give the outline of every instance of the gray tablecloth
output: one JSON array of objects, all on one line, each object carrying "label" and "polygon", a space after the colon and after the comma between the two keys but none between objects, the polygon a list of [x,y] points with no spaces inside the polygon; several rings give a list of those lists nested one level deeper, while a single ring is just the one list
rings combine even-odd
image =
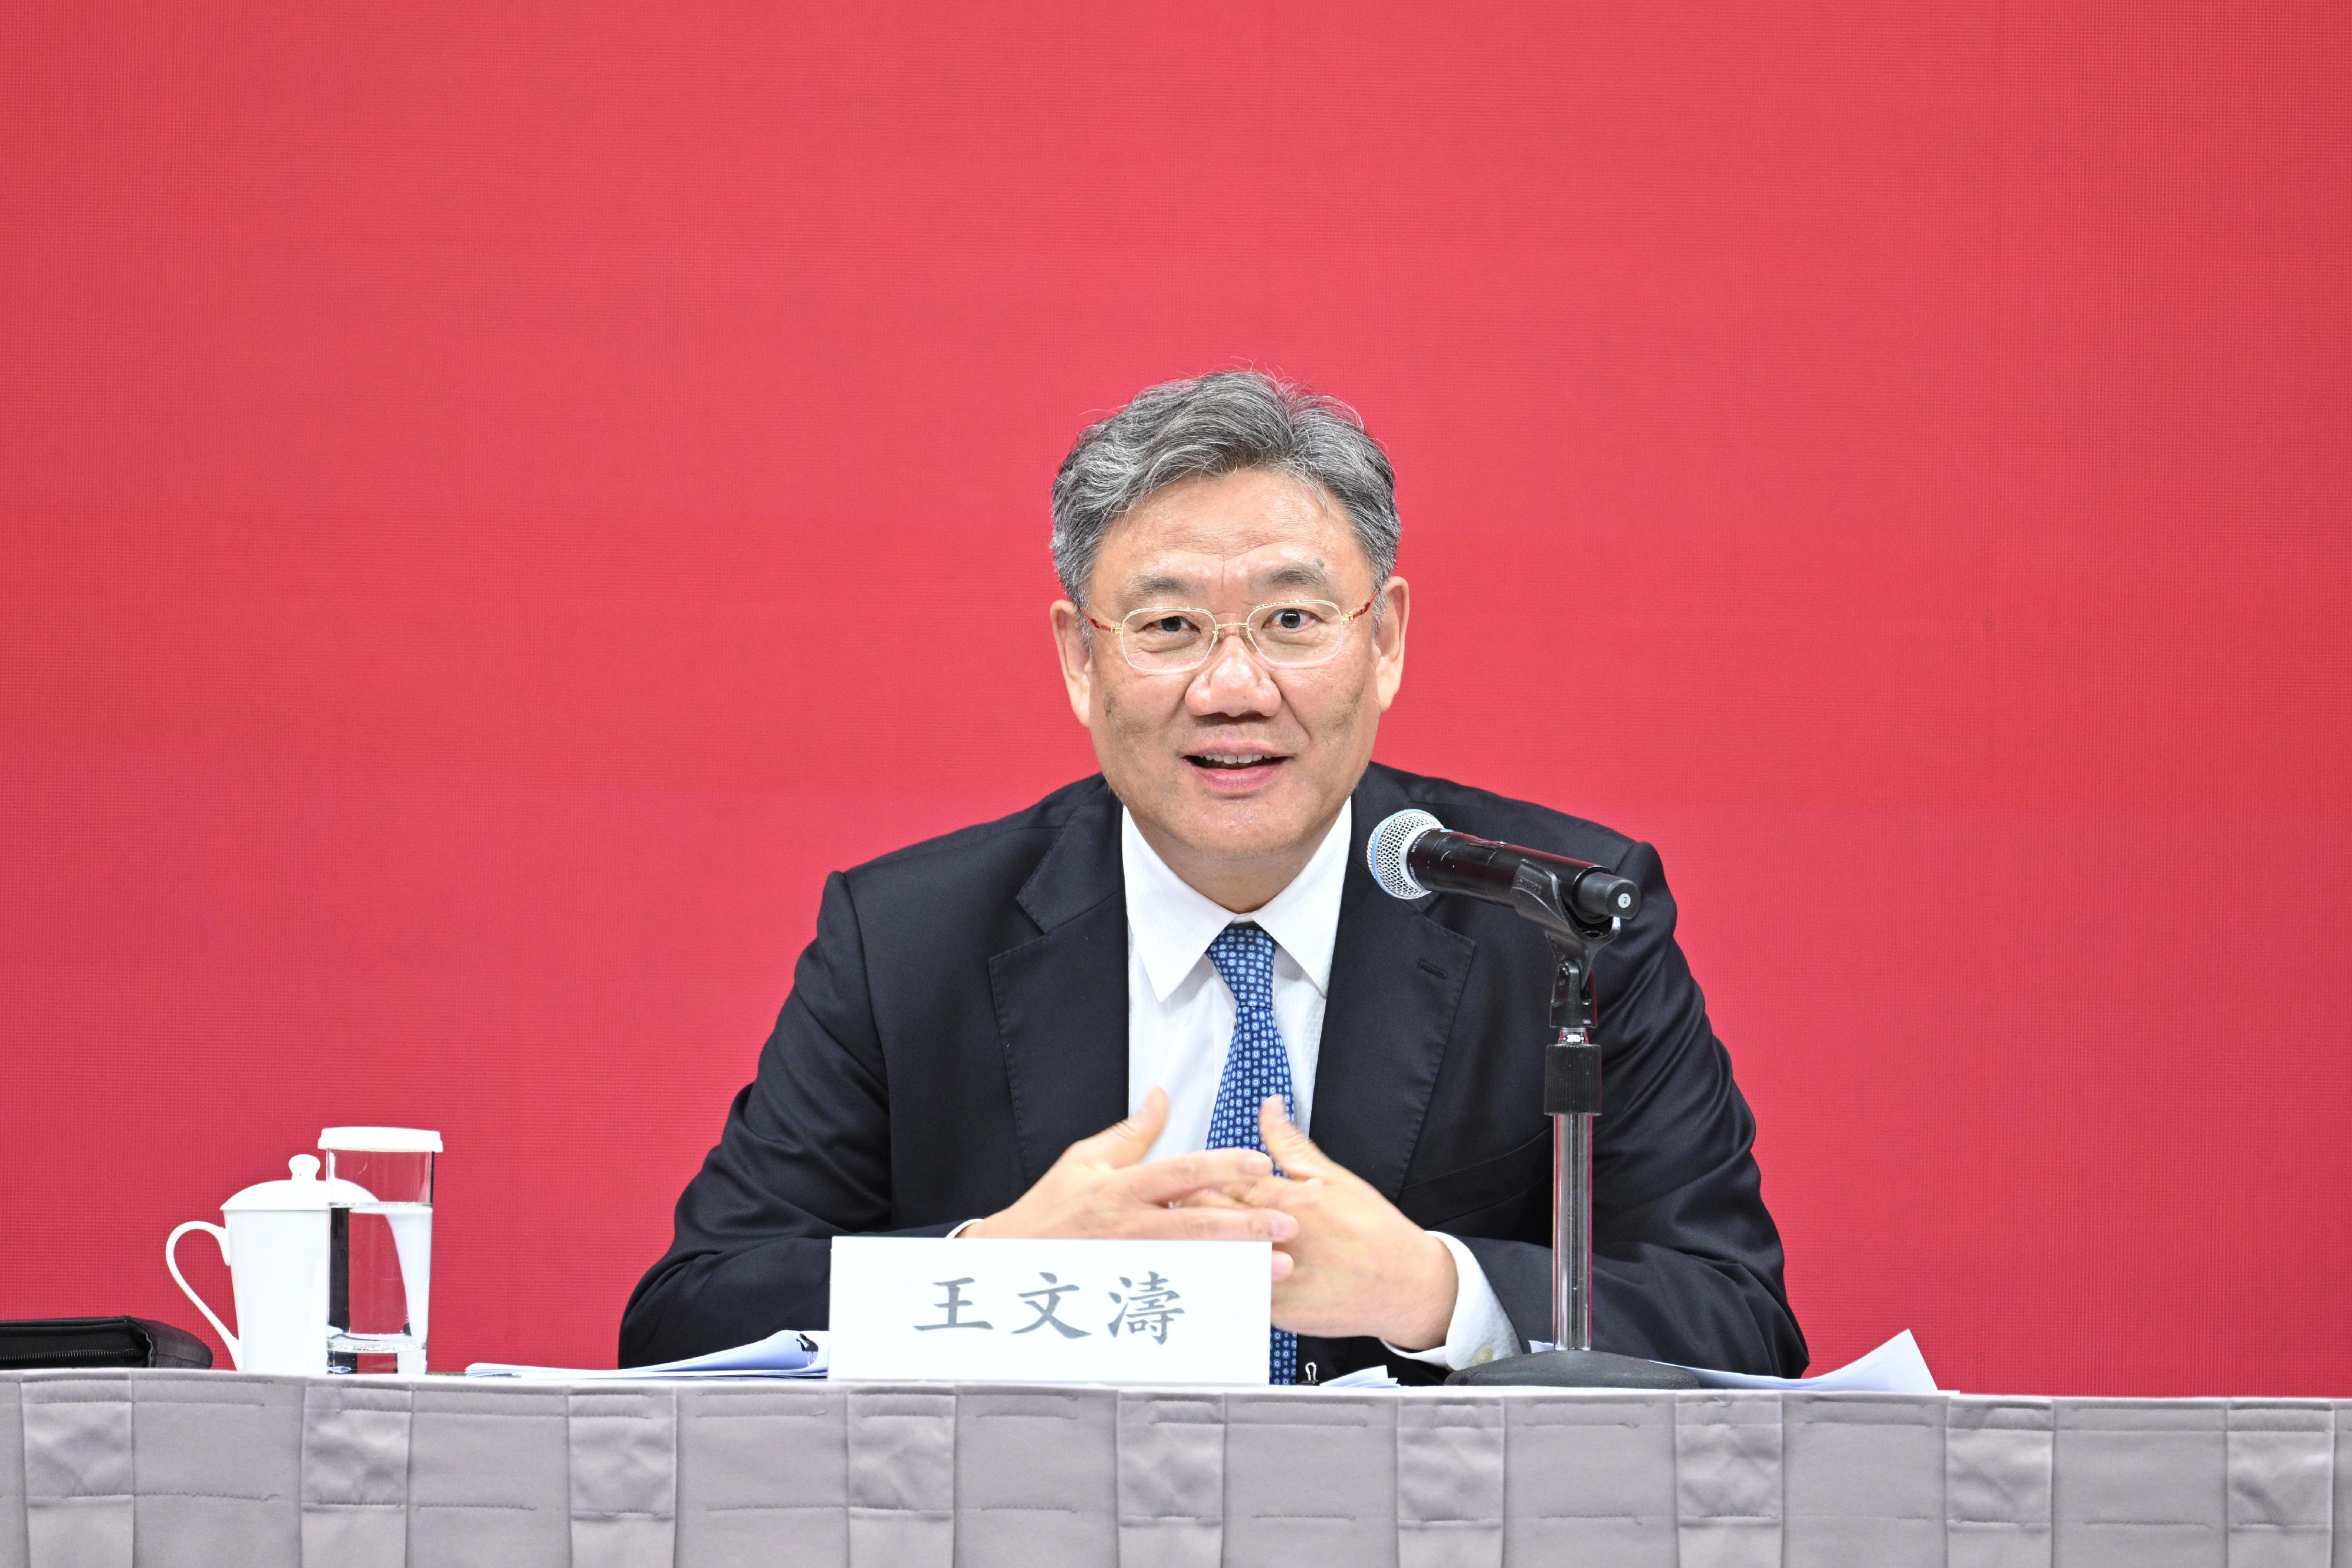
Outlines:
[{"label": "gray tablecloth", "polygon": [[1956,1568],[2351,1567],[2352,1446],[2338,1441],[2352,1404],[2267,1400],[2126,1401],[1927,1396],[1636,1395],[1291,1390],[1216,1392],[889,1385],[530,1385],[138,1372],[0,1376],[0,1568],[117,1568],[157,1564],[666,1568],[670,1564],[839,1564],[872,1568],[1346,1564],[1346,1568],[1580,1563],[1736,1568],[1789,1563]]}]

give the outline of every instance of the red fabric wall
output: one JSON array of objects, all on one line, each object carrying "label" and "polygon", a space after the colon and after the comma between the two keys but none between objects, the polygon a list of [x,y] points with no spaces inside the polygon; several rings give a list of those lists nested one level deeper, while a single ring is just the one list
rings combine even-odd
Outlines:
[{"label": "red fabric wall", "polygon": [[828,869],[1022,804],[1091,766],[1049,661],[1045,486],[1077,426],[1152,381],[1241,361],[1278,368],[1357,402],[1397,459],[1417,614],[1407,683],[1381,757],[1585,813],[1660,844],[1686,915],[1682,934],[1754,1106],[1792,1295],[1823,1367],[1909,1325],[1948,1385],[2061,1393],[2352,1395],[2342,969],[2351,906],[2346,623],[2352,42],[2341,6],[1909,5],[1040,7],[1018,17],[935,6],[267,5],[242,11],[14,2],[0,67],[0,1030],[6,1066],[0,1316],[135,1311],[195,1324],[160,1261],[162,1237],[346,1120],[445,1131],[434,1364],[495,1356],[609,1364],[620,1306],[772,1020]]}]

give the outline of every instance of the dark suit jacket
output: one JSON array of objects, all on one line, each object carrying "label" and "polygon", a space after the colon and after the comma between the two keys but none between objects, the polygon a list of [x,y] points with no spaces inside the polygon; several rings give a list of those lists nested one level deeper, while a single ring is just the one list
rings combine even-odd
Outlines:
[{"label": "dark suit jacket", "polygon": [[[1129,1112],[1126,922],[1118,800],[1099,776],[1066,787],[1021,813],[907,849],[827,879],[817,927],[752,1082],[736,1097],[720,1139],[677,1205],[675,1243],[634,1291],[621,1324],[622,1365],[678,1358],[827,1322],[830,1238],[845,1233],[933,1235],[1014,1202],[1072,1143],[1116,1123]],[[1308,1133],[1324,1151],[1375,1186],[1417,1224],[1457,1236],[1473,1251],[1523,1337],[1549,1338],[1551,1144],[1541,1092],[1551,956],[1538,931],[1506,909],[1447,894],[1402,903],[1377,890],[1364,863],[1367,834],[1391,811],[1418,805],[1454,829],[1590,860],[1642,884],[1642,914],[1595,965],[1605,1097],[1595,1136],[1594,1343],[1601,1349],[1727,1369],[1798,1375],[1808,1354],[1782,1287],[1782,1251],[1750,1150],[1755,1126],[1674,936],[1675,909],[1652,848],[1548,809],[1373,765],[1359,785]],[[1308,1341],[1299,1354],[1324,1378],[1377,1361],[1424,1375],[1370,1339]]]}]

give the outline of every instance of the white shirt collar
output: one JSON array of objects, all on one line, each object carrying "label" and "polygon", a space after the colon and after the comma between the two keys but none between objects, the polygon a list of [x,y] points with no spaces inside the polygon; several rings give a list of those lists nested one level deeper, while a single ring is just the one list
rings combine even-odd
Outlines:
[{"label": "white shirt collar", "polygon": [[1318,989],[1327,995],[1351,829],[1352,800],[1349,800],[1299,875],[1263,907],[1246,915],[1234,915],[1188,884],[1168,866],[1144,839],[1130,812],[1122,808],[1121,849],[1129,931],[1157,999],[1164,1003],[1228,925],[1246,921],[1264,927]]}]

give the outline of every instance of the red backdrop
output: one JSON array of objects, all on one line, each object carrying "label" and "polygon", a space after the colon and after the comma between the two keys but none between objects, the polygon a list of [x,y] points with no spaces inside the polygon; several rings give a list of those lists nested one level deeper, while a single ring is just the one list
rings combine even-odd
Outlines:
[{"label": "red backdrop", "polygon": [[[1589,814],[1661,845],[1686,914],[1682,934],[1757,1113],[1792,1296],[1822,1367],[1909,1325],[1950,1386],[2063,1393],[2352,1395],[2346,1234],[2347,658],[2348,33],[2341,6],[1878,5],[1769,6],[1067,5],[992,18],[947,6],[265,5],[237,15],[9,0],[0,57],[0,1030],[8,1066],[0,1317],[134,1311],[195,1324],[160,1261],[162,1237],[347,1120],[445,1131],[434,1358],[610,1362],[620,1306],[772,1020],[828,869],[1021,804],[1091,767],[1050,664],[1045,486],[1077,426],[1152,381],[1245,361],[1354,400],[1396,457],[1418,616],[1382,758]],[[1792,922],[1774,895],[1796,884],[1827,913]]]}]

